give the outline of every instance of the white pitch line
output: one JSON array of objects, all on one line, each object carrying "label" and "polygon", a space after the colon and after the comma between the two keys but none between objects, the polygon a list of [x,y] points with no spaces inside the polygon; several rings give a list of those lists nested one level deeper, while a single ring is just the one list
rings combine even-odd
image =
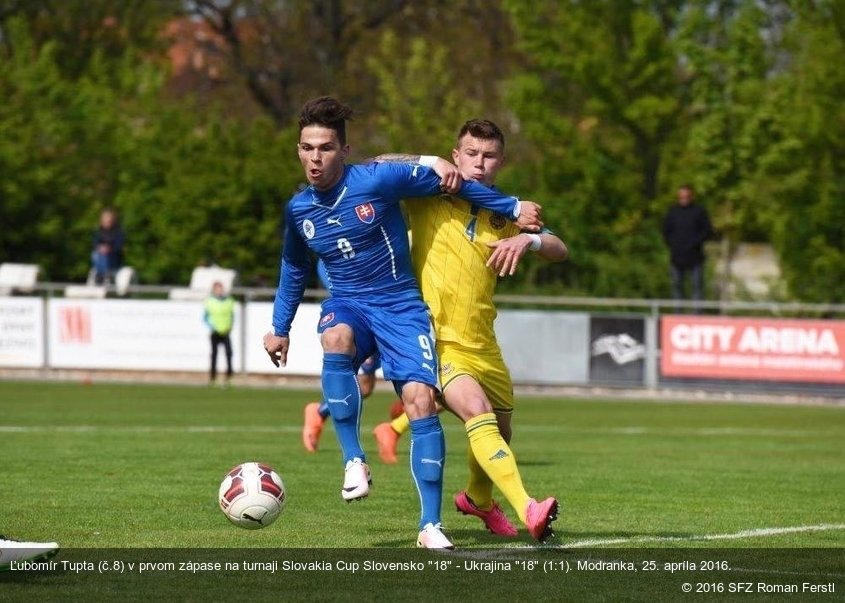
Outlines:
[{"label": "white pitch line", "polygon": [[[505,544],[495,549],[458,549],[453,554],[459,557],[465,557],[477,559],[494,559],[508,557],[517,554],[530,554],[545,550],[564,550],[568,549],[632,544],[665,543],[712,541],[770,537],[784,534],[814,532],[845,530],[845,524],[817,524],[819,525],[785,527],[777,528],[763,528],[744,530],[734,533],[693,535],[686,537],[673,537],[645,536],[625,538],[595,539],[588,539],[553,545],[533,544]],[[831,574],[832,577],[839,577],[839,574]]]},{"label": "white pitch line", "polygon": [[557,545],[556,548],[576,548],[595,547],[628,544],[642,544],[667,542],[691,542],[747,539],[752,538],[760,538],[787,534],[845,530],[845,524],[819,524],[817,525],[750,529],[733,533],[693,535],[684,537],[670,536],[643,536],[624,538],[594,539],[587,539],[574,541]]},{"label": "white pitch line", "polygon": [[301,426],[284,425],[274,426],[103,426],[81,425],[55,426],[22,426],[0,425],[0,433],[137,433],[276,433],[291,433],[301,431]]},{"label": "white pitch line", "polygon": [[[597,547],[627,544],[732,540],[763,537],[794,533],[845,530],[845,524],[817,524],[819,525],[775,528],[765,528],[746,530],[728,534],[716,534],[694,535],[687,537],[644,537],[601,539],[588,539],[555,545],[533,544],[504,544],[500,547],[489,549],[458,549],[450,553],[455,557],[482,560],[511,559],[515,555],[529,555],[545,550],[565,550],[575,548]],[[730,571],[768,573],[792,573],[805,576],[817,576],[821,578],[840,578],[844,575],[815,572],[780,572],[776,570],[768,570],[744,568],[730,568]]]},{"label": "white pitch line", "polygon": [[625,426],[601,428],[586,428],[582,429],[551,425],[519,425],[519,431],[566,433],[590,435],[647,436],[670,437],[720,437],[725,436],[774,437],[822,437],[838,435],[838,432],[821,430],[817,431],[811,430],[725,427],[679,428],[659,429],[640,426]]}]

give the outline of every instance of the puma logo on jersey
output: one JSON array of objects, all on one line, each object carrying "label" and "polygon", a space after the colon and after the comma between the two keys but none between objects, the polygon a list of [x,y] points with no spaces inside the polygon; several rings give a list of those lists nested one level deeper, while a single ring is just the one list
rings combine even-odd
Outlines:
[{"label": "puma logo on jersey", "polygon": [[339,218],[335,217],[328,217],[326,221],[328,225],[332,225],[341,226],[341,222]]},{"label": "puma logo on jersey", "polygon": [[422,363],[422,365],[421,366],[426,369],[433,375],[434,375],[434,368],[430,365],[427,363]]}]

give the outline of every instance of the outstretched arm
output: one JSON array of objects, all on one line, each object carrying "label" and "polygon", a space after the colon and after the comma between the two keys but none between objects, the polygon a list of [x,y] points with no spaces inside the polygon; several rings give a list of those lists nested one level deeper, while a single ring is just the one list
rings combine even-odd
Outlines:
[{"label": "outstretched arm", "polygon": [[[523,230],[539,231],[542,226],[539,206],[530,202],[521,203],[518,198],[504,195],[500,192],[473,181],[463,181],[457,196],[475,205],[510,218]],[[440,193],[440,179],[432,169],[419,164],[413,165],[390,163],[384,163],[374,166],[373,174],[385,191],[389,190],[397,200],[401,198],[429,197]]]},{"label": "outstretched arm", "polygon": [[463,181],[460,172],[457,167],[450,162],[439,157],[396,153],[379,155],[371,160],[380,163],[393,163],[416,164],[432,168],[441,179],[440,185],[441,191],[451,194],[457,193],[460,189]]}]

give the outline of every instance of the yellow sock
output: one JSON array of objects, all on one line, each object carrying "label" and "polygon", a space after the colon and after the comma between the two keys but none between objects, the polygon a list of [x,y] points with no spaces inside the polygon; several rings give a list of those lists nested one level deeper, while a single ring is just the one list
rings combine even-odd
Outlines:
[{"label": "yellow sock", "polygon": [[410,421],[406,413],[403,413],[400,415],[390,423],[394,431],[400,435],[401,435],[408,431],[410,427]]},{"label": "yellow sock", "polygon": [[467,461],[469,469],[469,478],[466,490],[468,496],[477,508],[486,511],[492,509],[493,482],[485,472],[476,459],[471,445],[467,444]]},{"label": "yellow sock", "polygon": [[519,516],[520,520],[524,523],[526,509],[529,497],[523,486],[518,468],[513,453],[500,434],[495,414],[491,413],[485,413],[466,422],[465,427],[473,453],[479,465],[504,495]]}]

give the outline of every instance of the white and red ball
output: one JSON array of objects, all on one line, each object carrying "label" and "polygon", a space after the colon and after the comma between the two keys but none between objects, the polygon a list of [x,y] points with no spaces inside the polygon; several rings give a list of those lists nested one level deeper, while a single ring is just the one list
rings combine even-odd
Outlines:
[{"label": "white and red ball", "polygon": [[235,467],[226,474],[219,488],[219,504],[222,511],[232,523],[246,529],[258,529],[270,526],[278,517],[286,504],[286,491],[281,477],[268,465],[255,462],[246,462]]}]

